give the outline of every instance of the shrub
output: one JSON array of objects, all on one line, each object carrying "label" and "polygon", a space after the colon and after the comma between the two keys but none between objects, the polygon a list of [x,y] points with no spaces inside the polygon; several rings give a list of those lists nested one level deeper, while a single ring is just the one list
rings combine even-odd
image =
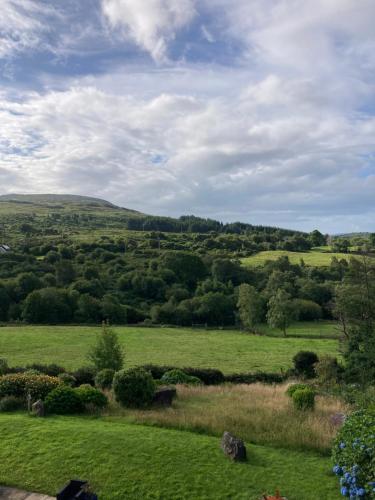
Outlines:
[{"label": "shrub", "polygon": [[48,394],[45,400],[45,408],[48,413],[57,414],[71,414],[78,413],[83,410],[83,404],[81,399],[79,395],[76,390],[68,386],[64,385],[60,385]]},{"label": "shrub", "polygon": [[96,377],[95,378],[95,385],[101,389],[103,390],[106,389],[110,389],[112,386],[113,379],[114,377],[115,371],[111,369],[104,369],[97,373]]},{"label": "shrub", "polygon": [[25,369],[25,370],[29,371],[30,370],[35,370],[40,373],[51,376],[56,377],[58,376],[66,371],[63,367],[56,364],[45,364],[33,363],[35,364],[27,365]]},{"label": "shrub", "polygon": [[82,404],[86,407],[98,409],[104,408],[108,404],[108,400],[106,396],[99,390],[92,386],[88,384],[82,385],[76,389],[76,393],[78,394]]},{"label": "shrub", "polygon": [[259,382],[267,384],[276,384],[284,382],[286,378],[283,374],[263,372],[251,372],[247,373],[242,373],[226,375],[225,378],[225,382],[236,384],[251,384]]},{"label": "shrub", "polygon": [[313,378],[315,375],[315,371],[314,366],[319,360],[318,356],[314,352],[306,351],[300,351],[294,356],[293,360],[295,373],[306,378]]},{"label": "shrub", "polygon": [[336,358],[327,355],[320,358],[320,359],[314,366],[315,371],[317,378],[318,383],[324,386],[329,386],[333,384],[337,384],[341,379],[344,370],[339,364]]},{"label": "shrub", "polygon": [[7,397],[3,397],[0,401],[0,412],[10,412],[19,410],[27,408],[26,407],[26,406],[24,398],[21,398],[13,396],[5,396]]},{"label": "shrub", "polygon": [[201,380],[196,377],[188,375],[180,369],[175,369],[167,372],[162,376],[161,381],[166,384],[178,384],[197,385],[201,384]]},{"label": "shrub", "polygon": [[58,377],[62,384],[72,387],[74,387],[76,384],[76,379],[72,374],[66,373],[60,373]]},{"label": "shrub", "polygon": [[286,393],[289,397],[293,397],[293,395],[296,390],[305,389],[309,389],[311,388],[307,385],[302,383],[295,383],[297,384],[292,384],[287,388]]},{"label": "shrub", "polygon": [[293,392],[292,398],[294,406],[297,410],[313,410],[315,405],[315,392],[309,388],[302,389],[298,389]]},{"label": "shrub", "polygon": [[2,358],[0,358],[0,375],[4,375],[4,374],[8,373],[9,367],[6,359]]},{"label": "shrub", "polygon": [[347,417],[336,438],[332,454],[335,465],[332,471],[338,476],[340,476],[341,494],[344,496],[357,499],[358,498],[375,499],[375,414],[375,410],[360,410]]},{"label": "shrub", "polygon": [[126,407],[145,407],[151,403],[155,390],[155,384],[151,374],[140,367],[128,370],[122,370],[116,373],[113,380],[113,389],[115,394],[116,400]]},{"label": "shrub", "polygon": [[23,373],[19,373],[17,374],[10,374],[0,377],[0,398],[7,396],[13,396],[21,398],[25,398],[30,393],[32,400],[43,399],[47,396],[47,394],[58,386],[60,382],[58,378],[45,375],[38,375]]},{"label": "shrub", "polygon": [[154,379],[161,379],[164,374],[169,371],[177,369],[183,371],[188,375],[193,376],[198,378],[206,385],[218,385],[224,383],[225,379],[224,375],[220,370],[207,368],[198,368],[188,367],[180,368],[173,366],[161,366],[149,364],[141,366],[142,368],[150,372]]},{"label": "shrub", "polygon": [[76,381],[76,383],[78,386],[86,384],[89,384],[93,386],[95,385],[95,378],[97,371],[94,367],[86,366],[87,367],[82,367],[73,372],[73,376],[75,377]]},{"label": "shrub", "polygon": [[103,323],[101,333],[98,335],[96,343],[91,349],[88,356],[90,360],[94,365],[98,371],[105,369],[112,369],[116,371],[120,370],[123,366],[124,354],[119,342],[117,334],[112,330],[109,327],[106,323]]}]

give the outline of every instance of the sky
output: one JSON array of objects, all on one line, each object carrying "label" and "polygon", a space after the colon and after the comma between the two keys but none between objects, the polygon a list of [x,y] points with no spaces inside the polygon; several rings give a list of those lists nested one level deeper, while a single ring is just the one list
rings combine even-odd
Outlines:
[{"label": "sky", "polygon": [[152,214],[175,216],[190,214],[226,221],[238,221],[333,233],[375,230],[375,0],[63,0],[0,0],[0,193],[64,193],[96,196],[125,207]]}]

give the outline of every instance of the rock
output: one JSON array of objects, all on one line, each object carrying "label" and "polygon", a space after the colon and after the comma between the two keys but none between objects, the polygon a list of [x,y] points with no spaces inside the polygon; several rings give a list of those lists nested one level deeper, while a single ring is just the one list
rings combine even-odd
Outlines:
[{"label": "rock", "polygon": [[337,427],[341,427],[345,421],[346,417],[346,415],[342,413],[338,413],[331,415],[330,420],[331,424]]},{"label": "rock", "polygon": [[173,399],[175,398],[177,393],[175,388],[165,386],[167,387],[161,387],[156,390],[153,399],[152,403],[155,405],[162,406],[171,406],[172,404]]},{"label": "rock", "polygon": [[245,461],[247,457],[246,454],[246,448],[244,444],[243,440],[240,439],[233,436],[228,432],[224,432],[221,443],[221,447],[224,453],[228,456],[235,461]]},{"label": "rock", "polygon": [[35,416],[40,417],[44,417],[45,415],[45,411],[44,404],[42,400],[39,400],[32,404],[32,412]]}]

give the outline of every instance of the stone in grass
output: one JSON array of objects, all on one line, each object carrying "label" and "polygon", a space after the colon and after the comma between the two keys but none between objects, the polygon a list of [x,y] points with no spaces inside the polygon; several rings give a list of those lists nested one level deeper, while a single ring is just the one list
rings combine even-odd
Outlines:
[{"label": "stone in grass", "polygon": [[275,494],[275,496],[270,495],[266,495],[264,494],[261,500],[289,500],[285,497],[283,497],[281,496],[279,491],[277,490]]},{"label": "stone in grass", "polygon": [[35,416],[40,417],[44,417],[45,415],[45,409],[44,404],[42,400],[39,400],[32,404],[32,412]]},{"label": "stone in grass", "polygon": [[176,397],[176,389],[173,387],[169,387],[165,386],[167,387],[161,387],[156,390],[152,400],[153,405],[162,406],[171,406],[174,398]]},{"label": "stone in grass", "polygon": [[243,440],[239,439],[232,435],[228,432],[224,432],[221,443],[221,447],[224,453],[228,456],[235,461],[246,461],[247,456],[246,453],[246,448],[244,444]]}]

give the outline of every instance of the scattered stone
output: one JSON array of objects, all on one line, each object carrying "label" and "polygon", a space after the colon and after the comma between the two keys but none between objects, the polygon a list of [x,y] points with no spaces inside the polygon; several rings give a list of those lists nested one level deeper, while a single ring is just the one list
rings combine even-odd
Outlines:
[{"label": "scattered stone", "polygon": [[331,424],[337,427],[341,427],[345,421],[346,417],[346,415],[342,413],[338,413],[331,415],[330,420]]},{"label": "scattered stone", "polygon": [[228,432],[224,432],[221,443],[222,451],[233,460],[236,461],[245,461],[247,457],[246,452],[246,448],[242,439],[237,438]]},{"label": "scattered stone", "polygon": [[45,415],[45,409],[44,404],[42,400],[39,400],[32,404],[32,412],[35,416],[40,417],[44,417]]},{"label": "scattered stone", "polygon": [[171,406],[174,398],[175,398],[177,393],[175,388],[165,386],[167,387],[161,387],[156,390],[154,395],[153,398],[152,404],[154,405],[163,406]]}]

